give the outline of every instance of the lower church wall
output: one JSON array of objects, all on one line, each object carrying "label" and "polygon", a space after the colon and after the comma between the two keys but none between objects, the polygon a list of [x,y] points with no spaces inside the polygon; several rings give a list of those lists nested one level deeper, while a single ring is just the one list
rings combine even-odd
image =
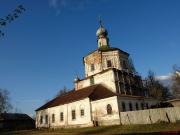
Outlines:
[{"label": "lower church wall", "polygon": [[[125,97],[127,96],[121,96],[123,97],[118,97],[118,106],[120,111],[122,112],[131,111],[142,110],[150,108],[153,105],[157,105],[155,104],[159,103],[159,100],[158,100],[151,98],[147,98],[137,97],[129,96]],[[123,103],[125,107],[123,109]],[[132,107],[131,109],[130,107],[130,103]]]},{"label": "lower church wall", "polygon": [[68,128],[77,128],[88,127],[92,127],[93,126],[93,122],[89,122],[89,123],[80,124],[76,124],[72,125],[74,124],[70,125],[60,125],[48,127],[48,128],[55,129]]},{"label": "lower church wall", "polygon": [[[91,118],[90,107],[90,103],[89,98],[87,98],[67,104],[57,106],[49,108],[42,110],[36,112],[36,127],[39,128],[48,128],[65,127],[72,127],[77,125],[82,127],[83,126],[87,126],[92,125]],[[61,119],[61,113],[63,113],[62,120]],[[74,119],[72,113],[74,110]],[[46,116],[48,117],[46,120]],[[83,112],[81,111],[82,109],[83,111]],[[53,117],[54,114],[54,119]]]},{"label": "lower church wall", "polygon": [[98,122],[99,126],[103,126],[114,125],[120,125],[120,119],[114,119],[110,120],[101,120]]},{"label": "lower church wall", "polygon": [[[115,97],[111,97],[95,101],[93,101],[91,102],[92,110],[92,117],[94,125],[95,126],[112,125],[116,125],[120,124],[119,113],[118,107],[117,96],[113,96]],[[108,105],[110,105],[111,106],[112,112],[108,114]]]},{"label": "lower church wall", "polygon": [[58,128],[69,128],[88,127],[98,126],[115,125],[123,125],[142,124],[146,124],[165,123],[176,123],[180,122],[180,107],[168,107],[170,108],[165,108],[151,109],[135,111],[121,112],[120,113],[120,117],[119,119],[115,118],[115,117],[111,119],[107,119],[106,117],[100,117],[96,120],[94,120],[88,123],[80,124],[65,125],[53,126],[53,125],[49,127],[48,126],[38,127],[39,128],[51,128],[55,129]]},{"label": "lower church wall", "polygon": [[[125,97],[121,97],[113,96],[115,97],[111,97],[94,101],[90,101],[89,98],[67,104],[54,107],[43,110],[37,111],[36,123],[36,127],[39,128],[69,128],[88,127],[97,126],[112,125],[116,125],[123,124],[121,125],[136,124],[151,124],[164,122],[169,123],[173,123],[180,122],[180,107],[161,108],[157,109],[150,109],[140,110],[136,110],[134,106],[132,112],[127,109],[124,113],[123,111],[122,113],[121,102],[127,102],[127,103],[131,102],[135,105],[134,103],[142,102],[142,100],[138,99],[132,99]],[[144,99],[143,101],[147,102],[154,104],[156,102],[150,99]],[[76,110],[76,118],[72,120],[72,110]],[[64,112],[64,120],[60,122],[60,112]],[[44,118],[47,114],[49,116],[48,123],[46,123]],[[85,109],[84,110],[84,116],[81,116],[81,108]],[[55,114],[55,120],[53,123],[52,120],[52,114]],[[41,122],[41,116],[43,116],[43,120]],[[110,108],[108,109],[109,104]],[[121,110],[121,112],[118,111]]]}]

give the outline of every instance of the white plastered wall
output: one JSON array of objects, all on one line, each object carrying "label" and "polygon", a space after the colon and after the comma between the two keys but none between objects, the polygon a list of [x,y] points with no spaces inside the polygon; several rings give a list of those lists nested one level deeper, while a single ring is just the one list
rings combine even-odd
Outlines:
[{"label": "white plastered wall", "polygon": [[[119,114],[118,105],[117,98],[118,97],[114,96],[112,97],[111,97],[95,101],[93,101],[91,102],[92,110],[92,117],[93,121],[97,121],[99,125],[109,125],[120,124],[119,118]],[[112,108],[112,114],[107,114],[107,105],[110,104]]]},{"label": "white plastered wall", "polygon": [[[94,75],[94,84],[103,84],[108,88],[114,92],[116,92],[115,79],[114,75],[114,71],[110,69],[110,70],[107,71],[103,73],[101,73]],[[80,81],[75,84],[76,86],[76,90],[90,86],[90,78],[87,78],[87,79]]]},{"label": "white plastered wall", "polygon": [[158,100],[157,100],[150,98],[138,98],[138,97],[136,98],[132,96],[133,97],[128,96],[130,97],[118,97],[119,110],[122,111],[123,111],[122,107],[122,103],[124,102],[126,107],[126,111],[130,111],[129,103],[133,104],[132,105],[132,110],[137,110],[136,107],[136,102],[138,105],[138,109],[139,107],[138,111],[139,110],[143,110],[141,106],[141,103],[145,104],[144,105],[144,109],[146,109],[146,104],[147,102],[149,107],[152,105],[154,105],[158,103]]},{"label": "white plastered wall", "polygon": [[[90,103],[89,98],[87,98],[67,104],[61,105],[54,107],[49,108],[44,110],[37,111],[36,114],[36,127],[39,128],[43,127],[47,128],[47,127],[51,128],[66,127],[81,127],[92,126],[91,114],[90,107]],[[75,110],[76,114],[76,119],[74,120],[72,120],[72,110]],[[64,120],[62,121],[60,121],[60,113],[63,112],[64,116]],[[80,109],[81,109],[84,108],[84,116],[81,116],[80,113]],[[48,115],[48,122],[46,125],[45,120],[45,115]],[[52,114],[56,115],[55,116],[55,122],[52,122]],[[43,116],[43,122],[41,125],[40,121],[40,117]]]}]

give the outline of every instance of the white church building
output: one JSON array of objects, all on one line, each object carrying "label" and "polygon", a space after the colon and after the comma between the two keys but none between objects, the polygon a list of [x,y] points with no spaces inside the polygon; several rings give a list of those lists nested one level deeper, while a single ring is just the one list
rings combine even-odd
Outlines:
[{"label": "white church building", "polygon": [[109,45],[108,35],[107,31],[100,22],[100,26],[96,33],[98,42],[98,46],[97,50],[93,51],[83,58],[85,69],[85,78],[81,79],[77,77],[74,82],[75,86],[75,89],[63,95],[61,95],[53,99],[36,110],[36,128],[52,128],[75,127],[83,127],[103,125],[112,125],[121,124],[120,121],[121,117],[120,112],[129,111],[148,109],[152,105],[156,104],[158,101],[152,98],[148,97],[148,92],[144,89],[141,77],[133,73],[131,67],[129,63],[129,55],[128,53],[117,48],[114,48]]}]

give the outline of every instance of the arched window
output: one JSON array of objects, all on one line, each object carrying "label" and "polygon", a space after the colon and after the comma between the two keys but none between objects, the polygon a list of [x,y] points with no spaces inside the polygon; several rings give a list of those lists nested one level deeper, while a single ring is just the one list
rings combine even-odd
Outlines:
[{"label": "arched window", "polygon": [[139,110],[139,107],[137,102],[136,105],[136,110]]},{"label": "arched window", "polygon": [[141,103],[141,107],[143,111],[144,108],[144,103]]},{"label": "arched window", "polygon": [[71,112],[72,116],[72,120],[75,120],[76,118],[76,114],[75,110],[72,110]]},{"label": "arched window", "polygon": [[126,107],[124,102],[122,102],[122,110],[123,112],[126,111]]},{"label": "arched window", "polygon": [[129,103],[129,110],[132,111],[132,103]]},{"label": "arched window", "polygon": [[107,114],[112,114],[112,108],[110,104],[108,104],[107,107]]}]

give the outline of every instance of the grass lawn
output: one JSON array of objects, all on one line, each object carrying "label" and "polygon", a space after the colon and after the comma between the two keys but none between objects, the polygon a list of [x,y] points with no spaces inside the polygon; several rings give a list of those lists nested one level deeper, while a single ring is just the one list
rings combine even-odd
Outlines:
[{"label": "grass lawn", "polygon": [[93,127],[87,128],[80,128],[62,129],[57,129],[53,130],[43,129],[39,130],[35,129],[33,130],[29,130],[17,131],[7,132],[0,134],[1,135],[64,135],[69,134],[73,135],[88,134],[132,134],[130,133],[137,134],[148,134],[146,133],[153,134],[163,134],[165,135],[164,131],[180,131],[180,123],[174,124],[170,124],[160,123],[162,124],[144,125],[126,125],[120,126],[122,125],[112,126]]}]

